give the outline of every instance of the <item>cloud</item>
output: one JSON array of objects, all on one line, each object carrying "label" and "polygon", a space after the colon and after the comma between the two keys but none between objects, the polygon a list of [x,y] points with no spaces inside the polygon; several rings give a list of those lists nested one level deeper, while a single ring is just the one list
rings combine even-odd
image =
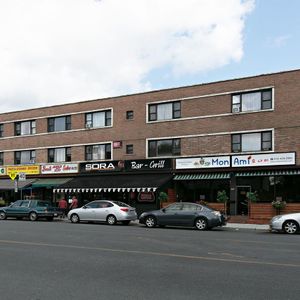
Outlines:
[{"label": "cloud", "polygon": [[271,40],[270,43],[271,47],[280,48],[286,45],[289,39],[291,39],[291,35],[280,35],[282,36],[278,36]]},{"label": "cloud", "polygon": [[171,79],[196,74],[221,67],[232,62],[237,62],[243,57],[243,32],[246,15],[250,13],[254,6],[254,0],[125,0],[12,0],[0,2],[0,17],[2,26],[0,28],[0,112],[57,104],[149,90],[152,86],[151,81],[147,76],[155,70],[167,70],[168,74],[160,75]]}]

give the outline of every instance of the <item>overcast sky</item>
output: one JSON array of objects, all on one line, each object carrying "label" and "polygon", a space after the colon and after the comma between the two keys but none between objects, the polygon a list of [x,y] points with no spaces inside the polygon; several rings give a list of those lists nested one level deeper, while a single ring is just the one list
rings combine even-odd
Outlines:
[{"label": "overcast sky", "polygon": [[300,1],[294,0],[130,0],[0,0],[0,113],[4,112],[133,93],[200,83],[299,68],[299,21]]}]

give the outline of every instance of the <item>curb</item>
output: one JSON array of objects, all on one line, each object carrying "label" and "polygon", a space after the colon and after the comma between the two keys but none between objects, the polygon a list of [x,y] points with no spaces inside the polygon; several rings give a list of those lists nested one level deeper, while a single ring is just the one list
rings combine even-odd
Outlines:
[{"label": "curb", "polygon": [[269,230],[269,225],[263,224],[251,224],[233,223],[228,223],[223,227],[226,228],[244,229],[265,230]]}]

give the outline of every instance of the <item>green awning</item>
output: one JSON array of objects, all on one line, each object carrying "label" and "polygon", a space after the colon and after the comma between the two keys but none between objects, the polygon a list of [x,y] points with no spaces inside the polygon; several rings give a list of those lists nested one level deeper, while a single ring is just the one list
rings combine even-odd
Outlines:
[{"label": "green awning", "polygon": [[230,174],[228,173],[200,173],[196,174],[181,174],[175,175],[174,180],[198,180],[223,179],[228,179],[230,178]]},{"label": "green awning", "polygon": [[69,181],[74,178],[42,178],[44,179],[39,179],[32,183],[32,188],[56,188],[56,187]]},{"label": "green awning", "polygon": [[275,176],[294,175],[300,175],[300,170],[271,170],[267,171],[260,171],[242,172],[237,172],[235,175],[235,176],[240,177],[259,176]]}]

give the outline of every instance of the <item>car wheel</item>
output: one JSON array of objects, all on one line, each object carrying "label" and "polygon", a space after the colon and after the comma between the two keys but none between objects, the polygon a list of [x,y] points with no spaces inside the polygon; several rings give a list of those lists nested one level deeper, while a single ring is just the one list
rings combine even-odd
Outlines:
[{"label": "car wheel", "polygon": [[36,221],[38,218],[38,216],[36,212],[31,212],[29,215],[30,222],[31,221]]},{"label": "car wheel", "polygon": [[291,220],[287,220],[289,221],[284,222],[283,226],[283,230],[284,232],[289,234],[293,234],[297,232],[299,228],[299,226],[296,221]]},{"label": "car wheel", "polygon": [[76,214],[72,214],[70,218],[71,222],[74,223],[79,223],[80,221],[80,219],[78,215]]},{"label": "car wheel", "polygon": [[108,215],[106,220],[109,225],[115,225],[117,222],[117,220],[115,216],[113,215]]},{"label": "car wheel", "polygon": [[0,220],[5,220],[6,218],[6,213],[3,211],[1,211],[0,214]]},{"label": "car wheel", "polygon": [[155,217],[153,216],[150,216],[146,217],[145,222],[145,224],[148,228],[152,228],[156,226],[157,222]]},{"label": "car wheel", "polygon": [[125,225],[129,225],[130,224],[130,220],[125,220],[127,221],[122,221],[122,224]]},{"label": "car wheel", "polygon": [[199,230],[206,230],[208,226],[207,220],[203,218],[197,218],[195,222],[195,227]]}]

